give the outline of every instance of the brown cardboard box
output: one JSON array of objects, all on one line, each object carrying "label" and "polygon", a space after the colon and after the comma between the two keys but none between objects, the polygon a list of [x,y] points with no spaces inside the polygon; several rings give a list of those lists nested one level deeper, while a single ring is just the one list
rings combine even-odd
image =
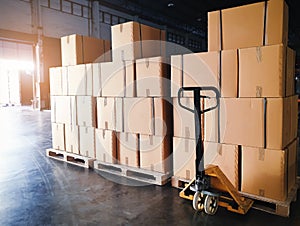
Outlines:
[{"label": "brown cardboard box", "polygon": [[78,124],[77,119],[77,97],[75,96],[68,96],[68,104],[69,110],[64,113],[68,115],[67,116],[66,124],[75,125],[77,125]]},{"label": "brown cardboard box", "polygon": [[[204,52],[202,53],[197,53],[187,54],[183,55],[183,87],[208,86],[219,87],[220,71],[220,59],[219,52]],[[187,96],[192,96],[192,92],[186,92]]]},{"label": "brown cardboard box", "polygon": [[101,77],[101,63],[93,63],[92,66],[92,79],[93,91],[93,95],[94,97],[98,97],[102,96],[102,92]]},{"label": "brown cardboard box", "polygon": [[166,98],[153,98],[154,114],[153,118],[154,120],[154,135],[159,136],[163,136],[168,135],[173,133],[172,121],[173,117],[172,112],[172,102],[170,99]]},{"label": "brown cardboard box", "polygon": [[54,95],[63,95],[62,80],[62,68],[60,67],[53,67],[55,68],[50,68],[49,70],[50,88],[50,95],[56,96]]},{"label": "brown cardboard box", "polygon": [[137,94],[138,97],[157,97],[168,96],[171,94],[169,89],[170,85],[169,81],[170,77],[167,71],[167,67],[166,60],[162,57],[154,57],[152,58],[145,58],[136,60],[136,68],[137,76],[136,74]]},{"label": "brown cardboard box", "polygon": [[297,137],[298,129],[298,95],[295,95],[289,98],[290,102],[291,111],[290,122],[291,123],[288,130],[290,130],[290,138],[293,139]]},{"label": "brown cardboard box", "polygon": [[128,133],[138,133],[148,135],[154,135],[154,123],[152,119],[153,119],[153,99],[151,98],[124,98],[124,131]]},{"label": "brown cardboard box", "polygon": [[136,77],[136,65],[135,61],[124,61],[125,71],[125,97],[136,97]]},{"label": "brown cardboard box", "polygon": [[167,136],[163,137],[159,136],[145,135],[140,135],[139,139],[140,141],[140,167],[148,170],[155,171],[163,173],[167,173],[171,172],[172,156],[170,155],[171,153],[171,137]]},{"label": "brown cardboard box", "polygon": [[[209,142],[204,142],[204,162],[205,166],[210,165],[216,165],[220,168],[230,181],[234,187],[238,188],[239,181],[238,180],[238,145],[233,145],[221,144]],[[189,139],[183,138],[173,137],[173,162],[174,176],[181,178],[190,180],[195,177],[195,157],[196,159],[195,140],[193,139]]]},{"label": "brown cardboard box", "polygon": [[117,144],[116,135],[114,131],[98,129],[95,129],[95,135],[96,155],[96,159],[105,162],[112,163],[116,163],[117,157]]},{"label": "brown cardboard box", "polygon": [[290,190],[295,184],[296,178],[296,140],[284,150],[279,150],[256,148],[242,146],[242,176],[241,191],[247,193],[272,199],[274,200],[285,201]]},{"label": "brown cardboard box", "polygon": [[102,129],[111,130],[115,130],[116,111],[115,100],[114,98],[110,97],[111,98],[103,97],[98,97],[97,100],[97,114],[98,124],[97,128]]},{"label": "brown cardboard box", "polygon": [[65,135],[66,151],[69,152],[77,154],[81,154],[79,152],[79,127],[75,125],[65,124]]},{"label": "brown cardboard box", "polygon": [[290,48],[288,46],[287,49],[286,66],[286,91],[285,95],[287,96],[291,96],[295,94],[295,66],[296,52]]},{"label": "brown cardboard box", "polygon": [[286,47],[282,45],[276,45],[259,47],[244,49],[239,49],[239,97],[285,97],[285,87],[286,75],[285,77]]},{"label": "brown cardboard box", "polygon": [[112,26],[112,37],[113,61],[130,60],[135,60],[135,59],[152,57],[164,55],[164,43],[159,40],[165,40],[165,32],[161,30],[135,22],[128,22],[126,23],[120,24]]},{"label": "brown cardboard box", "polygon": [[245,48],[266,45],[282,44],[287,45],[288,13],[288,8],[284,0],[271,0],[266,3],[262,2],[226,9],[220,11],[208,12],[208,51],[226,50],[230,49]]},{"label": "brown cardboard box", "polygon": [[64,124],[56,123],[52,123],[52,146],[54,149],[61,150],[65,150],[65,139]]},{"label": "brown cardboard box", "polygon": [[[174,129],[174,136],[176,137],[189,138],[194,139],[195,137],[195,122],[194,115],[192,112],[188,111],[180,106],[179,106],[178,102],[178,98],[173,98],[173,109],[174,125],[173,123]],[[194,105],[193,98],[192,98],[185,97],[181,98],[181,103],[185,106],[189,108],[194,109]]]},{"label": "brown cardboard box", "polygon": [[172,55],[171,58],[171,97],[178,97],[178,91],[180,87],[183,87],[183,73],[182,69],[183,59],[182,55]]},{"label": "brown cardboard box", "polygon": [[140,163],[139,162],[139,136],[138,134],[126,133],[118,133],[117,136],[117,147],[118,153],[117,153],[120,164],[126,165],[134,167],[139,167]]},{"label": "brown cardboard box", "polygon": [[[183,60],[181,55],[171,56],[171,97],[178,97],[178,89],[183,86],[187,87],[192,86],[207,86],[220,87],[220,93],[222,97],[237,97],[238,79],[238,58],[237,49],[231,50],[221,51],[221,59],[220,56],[220,52],[207,52],[187,54],[183,55]],[[192,97],[192,92],[185,92],[184,95],[186,97]],[[222,67],[220,70],[220,65]]]},{"label": "brown cardboard box", "polygon": [[222,143],[234,144],[238,144],[257,147],[264,147],[264,100],[261,98],[221,98],[220,103],[220,110],[222,115],[220,118],[220,136]]},{"label": "brown cardboard box", "polygon": [[[222,116],[220,109],[221,108],[217,108],[213,110],[205,113],[203,116],[203,122],[204,130],[203,128],[204,134],[203,133],[204,141],[219,143],[221,138],[220,135],[220,120]],[[204,101],[204,105],[205,109],[207,109],[211,107],[216,105],[216,100],[214,99],[205,99]]]},{"label": "brown cardboard box", "polygon": [[232,144],[238,144],[247,146],[283,150],[296,136],[297,126],[295,112],[295,97],[290,97],[286,98],[221,98],[220,112],[221,110],[220,124],[221,142]]},{"label": "brown cardboard box", "polygon": [[298,176],[297,170],[298,166],[297,155],[299,140],[300,139],[296,139],[289,145],[288,150],[288,184],[287,188],[288,193],[295,187],[297,180],[297,174]]},{"label": "brown cardboard box", "polygon": [[76,120],[77,115],[76,102],[76,97],[74,96],[51,96],[51,121],[54,122],[58,123],[75,124],[77,123],[77,118]]},{"label": "brown cardboard box", "polygon": [[115,131],[120,132],[124,132],[124,98],[115,98],[115,119],[116,117],[115,126]]},{"label": "brown cardboard box", "polygon": [[86,156],[91,158],[95,158],[95,128],[93,127],[83,127],[79,126],[79,145],[80,155]]},{"label": "brown cardboard box", "polygon": [[81,64],[92,63],[96,61],[98,62],[102,62],[110,60],[109,58],[106,59],[103,55],[105,51],[105,41],[100,39],[73,34],[73,35],[66,36],[61,38],[61,45],[62,65],[65,66],[76,65]]},{"label": "brown cardboard box", "polygon": [[125,70],[124,63],[122,62],[118,63],[114,62],[108,62],[106,63],[102,63],[101,66],[101,76],[102,92],[102,96],[107,97],[124,97],[125,95],[125,89],[126,85],[125,78]]},{"label": "brown cardboard box", "polygon": [[88,96],[92,96],[93,94],[93,81],[92,64],[80,64],[82,65],[69,66],[68,69],[68,95],[79,95],[84,96],[84,95]]},{"label": "brown cardboard box", "polygon": [[167,99],[159,98],[124,98],[124,131],[131,133],[138,133],[146,135],[151,135],[164,136],[172,133],[172,116],[171,105]]},{"label": "brown cardboard box", "polygon": [[96,127],[96,100],[94,97],[88,96],[77,96],[77,125],[81,126],[90,127]]}]

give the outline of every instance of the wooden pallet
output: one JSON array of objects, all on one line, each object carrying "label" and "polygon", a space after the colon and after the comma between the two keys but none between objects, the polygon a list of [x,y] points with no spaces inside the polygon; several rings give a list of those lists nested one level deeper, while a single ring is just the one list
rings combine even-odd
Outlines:
[{"label": "wooden pallet", "polygon": [[94,159],[90,158],[91,157],[82,156],[77,154],[71,153],[64,151],[53,149],[46,149],[46,155],[51,158],[71,164],[82,167],[87,168],[93,168],[94,164],[93,166]]},{"label": "wooden pallet", "polygon": [[100,161],[96,160],[95,162],[94,160],[94,170],[98,170],[98,171],[116,175],[131,179],[150,184],[160,185],[160,186],[164,185],[170,181],[171,173],[162,173],[148,170],[139,168],[133,167],[117,164],[107,163]]},{"label": "wooden pallet", "polygon": [[[296,201],[297,199],[297,192],[300,187],[300,177],[297,177],[297,182],[294,187],[288,195],[287,200],[285,201],[279,201],[266,198],[249,194],[241,192],[239,193],[246,197],[251,199],[254,200],[254,204],[253,204],[252,208],[262,211],[281,216],[285,217],[289,217],[290,211],[291,203]],[[179,189],[183,189],[189,182],[189,180],[173,176],[171,180],[172,187],[178,188]]]},{"label": "wooden pallet", "polygon": [[172,188],[173,187],[180,189],[184,189],[186,186],[187,185],[189,184],[190,180],[181,178],[174,176],[172,176],[171,181]]},{"label": "wooden pallet", "polygon": [[266,198],[254,195],[241,192],[240,193],[244,196],[253,199],[254,201],[252,208],[266,212],[277,215],[285,217],[289,217],[291,204],[297,200],[297,193],[300,186],[300,177],[297,177],[297,182],[293,188],[288,195],[286,201],[279,201]]}]

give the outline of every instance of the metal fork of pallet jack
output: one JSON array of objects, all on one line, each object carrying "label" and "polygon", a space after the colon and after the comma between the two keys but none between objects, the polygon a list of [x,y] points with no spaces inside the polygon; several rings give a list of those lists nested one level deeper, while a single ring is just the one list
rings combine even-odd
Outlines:
[{"label": "metal fork of pallet jack", "polygon": [[[248,198],[243,197],[238,191],[236,187],[234,187],[230,181],[218,166],[212,165],[207,165],[204,169],[204,148],[201,131],[201,115],[207,112],[218,108],[220,103],[220,95],[218,90],[214,87],[184,87],[178,90],[178,102],[181,107],[193,113],[195,120],[196,155],[195,168],[196,166],[196,177],[188,183],[185,187],[179,194],[180,197],[193,201],[193,208],[198,211],[203,209],[208,214],[212,215],[216,213],[218,206],[222,206],[228,210],[234,212],[245,215],[252,206],[254,201]],[[193,92],[194,98],[194,109],[191,109],[181,104],[181,98],[184,91],[188,91]],[[200,102],[201,98],[215,98],[215,105],[209,108],[201,110]],[[201,95],[201,91],[208,91],[215,94],[213,96],[207,96]]]}]

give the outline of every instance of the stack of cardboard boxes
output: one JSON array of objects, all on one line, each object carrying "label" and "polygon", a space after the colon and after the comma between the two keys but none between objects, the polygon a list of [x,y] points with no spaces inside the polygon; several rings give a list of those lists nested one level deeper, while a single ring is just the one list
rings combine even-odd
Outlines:
[{"label": "stack of cardboard boxes", "polygon": [[62,56],[62,67],[50,68],[50,76],[51,112],[53,147],[55,149],[94,158],[94,129],[96,126],[96,102],[93,94],[95,91],[93,85],[93,62],[111,61],[111,57],[109,52],[110,48],[110,43],[109,41],[78,35],[71,35],[61,38]]},{"label": "stack of cardboard boxes", "polygon": [[[120,164],[170,174],[172,161],[170,156],[171,148],[172,119],[171,114],[169,82],[170,76],[164,55],[164,48],[165,32],[151,27],[134,22],[112,26],[112,61],[110,61],[110,54],[102,51],[107,50],[106,45],[100,47],[93,41],[103,41],[90,38],[86,41],[75,35],[62,38],[62,51],[63,67],[50,69],[51,77],[52,112],[53,148],[96,159],[97,161],[112,164]],[[99,51],[102,53],[95,55],[95,51]],[[100,54],[104,55],[96,60]]]},{"label": "stack of cardboard boxes", "polygon": [[112,27],[112,48],[113,62],[99,64],[100,69],[98,74],[101,78],[101,93],[98,94],[97,101],[97,111],[98,125],[96,131],[96,159],[101,162],[116,163],[163,173],[170,173],[171,168],[170,151],[171,136],[167,136],[173,131],[170,128],[172,121],[167,117],[171,111],[171,109],[167,100],[170,95],[168,91],[169,84],[164,79],[169,81],[170,77],[162,52],[164,51],[162,40],[165,40],[165,32],[151,27],[134,22],[123,23]]},{"label": "stack of cardboard boxes", "polygon": [[[173,140],[174,166],[174,173],[175,177],[190,179],[194,177],[195,173],[194,159],[195,153],[194,128],[194,119],[192,113],[186,111],[178,106],[177,93],[178,87],[187,86],[214,86],[219,88],[221,95],[220,106],[218,110],[207,113],[203,116],[204,128],[203,127],[205,154],[204,159],[206,164],[217,164],[236,188],[245,193],[276,200],[284,201],[296,182],[297,156],[297,98],[294,94],[294,80],[295,52],[287,47],[288,8],[284,0],[270,0],[268,1],[208,13],[208,52],[184,55],[172,56],[172,90],[174,109],[174,136]],[[182,98],[183,104],[193,106],[193,100],[187,95]],[[201,104],[205,109],[213,104],[213,99],[207,99]]]}]

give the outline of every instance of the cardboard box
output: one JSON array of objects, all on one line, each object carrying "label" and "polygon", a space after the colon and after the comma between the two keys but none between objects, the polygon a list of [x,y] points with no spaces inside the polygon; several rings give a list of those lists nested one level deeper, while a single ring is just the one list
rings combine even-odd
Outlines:
[{"label": "cardboard box", "polygon": [[290,131],[290,138],[293,139],[297,137],[298,129],[298,95],[295,95],[289,98],[290,102],[291,111],[290,122],[291,123],[289,127],[287,127],[291,129],[287,131]]},{"label": "cardboard box", "polygon": [[282,45],[276,45],[259,47],[244,49],[239,49],[239,97],[284,97],[285,95],[286,69],[285,71],[286,63],[286,47]]},{"label": "cardboard box", "polygon": [[229,144],[237,144],[250,146],[257,147],[264,147],[264,100],[261,98],[221,98],[220,103],[220,109],[221,113],[220,122],[220,128],[221,142]]},{"label": "cardboard box", "polygon": [[145,135],[140,135],[139,140],[140,138],[140,167],[148,170],[155,171],[163,173],[170,173],[172,169],[172,165],[171,146],[171,137],[167,136],[163,137],[159,136]]},{"label": "cardboard box", "polygon": [[247,147],[245,146],[242,147],[242,176],[241,191],[247,193],[280,201],[285,201],[288,193],[295,184],[296,178],[296,141],[295,141],[284,150],[278,150]]},{"label": "cardboard box", "polygon": [[[220,89],[220,95],[223,97],[237,97],[238,79],[238,57],[237,50],[235,49],[233,50],[227,50],[221,52],[221,59],[220,56],[220,52],[208,52],[196,53],[181,55],[171,56],[171,90],[172,88],[171,97],[178,97],[178,89],[181,87],[196,87],[211,86],[216,87]],[[186,97],[192,97],[192,92],[185,92],[184,95]],[[209,96],[213,94],[208,93]]]},{"label": "cardboard box", "polygon": [[93,63],[92,66],[92,79],[93,91],[93,95],[94,97],[98,97],[102,96],[102,92],[101,75],[101,63]]},{"label": "cardboard box", "polygon": [[[288,7],[284,0],[271,0],[266,3],[262,2],[226,9],[220,11],[208,12],[208,52],[213,51],[233,49],[244,48],[267,45],[282,44],[287,45],[288,25]],[[243,18],[249,18],[246,20]]]},{"label": "cardboard box", "polygon": [[148,135],[154,135],[154,130],[153,111],[153,99],[151,98],[124,98],[124,131],[127,133],[138,133]]},{"label": "cardboard box", "polygon": [[97,100],[97,114],[98,124],[97,128],[101,129],[110,130],[115,130],[116,118],[116,112],[115,99],[111,97],[110,98],[104,97],[98,97]]},{"label": "cardboard box", "polygon": [[77,96],[77,125],[87,127],[96,127],[96,100],[94,97],[90,96]]},{"label": "cardboard box", "polygon": [[155,57],[153,58],[145,58],[136,60],[136,68],[137,76],[136,74],[137,94],[138,97],[159,97],[170,96],[170,82],[169,84],[170,77],[167,70],[167,65],[166,60],[162,57]]},{"label": "cardboard box", "polygon": [[115,124],[115,131],[120,132],[124,132],[124,98],[115,98],[115,115],[116,119]]},{"label": "cardboard box", "polygon": [[69,107],[69,97],[65,96],[51,96],[51,122],[56,123],[67,123],[68,119],[68,115],[70,114]]},{"label": "cardboard box", "polygon": [[67,99],[67,106],[65,106],[69,108],[63,113],[66,114],[66,124],[75,125],[77,125],[78,124],[77,119],[77,97],[75,96],[68,96]]},{"label": "cardboard box", "polygon": [[124,61],[123,63],[125,67],[125,97],[136,97],[137,95],[136,78],[136,65],[135,61]]},{"label": "cardboard box", "polygon": [[163,56],[165,50],[164,43],[159,40],[165,40],[165,31],[160,30],[155,28],[134,22],[128,22],[112,26],[112,37],[113,61],[129,60],[133,60],[141,58],[145,58],[159,56]]},{"label": "cardboard box", "polygon": [[79,127],[75,125],[66,124],[65,127],[65,135],[66,151],[69,152],[77,154],[80,154],[79,149]]},{"label": "cardboard box", "polygon": [[102,96],[107,97],[124,97],[125,95],[126,80],[125,79],[125,70],[124,63],[122,62],[118,63],[112,62],[108,62],[106,63],[102,63],[101,66],[101,78],[102,92]]},{"label": "cardboard box", "polygon": [[171,97],[178,97],[178,92],[179,88],[183,87],[183,69],[182,71],[183,65],[183,59],[182,55],[172,55],[171,58]]},{"label": "cardboard box", "polygon": [[153,98],[154,102],[153,104],[154,108],[154,114],[153,118],[154,122],[154,135],[158,136],[162,136],[169,135],[173,133],[173,128],[172,123],[173,119],[172,110],[172,100],[166,97],[167,98]]},{"label": "cardboard box", "polygon": [[65,150],[65,137],[64,124],[56,123],[52,123],[52,146],[54,149],[61,150]]},{"label": "cardboard box", "polygon": [[86,156],[91,158],[95,158],[95,128],[93,127],[85,127],[79,126],[79,145],[80,155]]},{"label": "cardboard box", "polygon": [[50,95],[56,96],[54,95],[63,95],[62,80],[62,68],[60,67],[53,67],[55,68],[50,68],[49,70],[50,88]]},{"label": "cardboard box", "polygon": [[[220,133],[220,121],[222,116],[224,116],[224,114],[222,114],[220,108],[217,108],[215,109],[205,113],[202,117],[203,123],[203,128],[204,126],[203,132],[204,130],[203,134],[204,140],[210,142],[220,143],[221,138]],[[207,109],[216,105],[216,100],[214,99],[205,99],[204,101],[204,105],[205,109]]]},{"label": "cardboard box", "polygon": [[96,155],[96,159],[101,161],[103,162],[112,163],[116,163],[117,157],[117,144],[116,135],[114,131],[98,129],[95,129],[95,135]]},{"label": "cardboard box", "polygon": [[171,106],[169,100],[161,98],[124,98],[124,131],[131,133],[138,133],[146,135],[151,135],[164,136],[172,133],[172,115]]},{"label": "cardboard box", "polygon": [[134,167],[138,167],[140,166],[139,157],[139,136],[138,134],[126,133],[118,133],[117,136],[117,147],[118,152],[117,154],[120,164],[126,165]]},{"label": "cardboard box", "polygon": [[102,54],[107,50],[109,45],[109,41],[105,41],[101,39],[97,39],[92,37],[88,37],[74,34],[67,36],[61,38],[61,44],[62,66],[68,66],[81,64],[92,63],[96,61],[98,62],[102,62],[110,60],[109,58]]},{"label": "cardboard box", "polygon": [[[174,129],[174,136],[177,137],[188,138],[195,139],[195,122],[194,115],[192,112],[188,111],[180,106],[179,106],[178,102],[178,98],[173,98],[173,109],[174,125],[173,123]],[[194,109],[194,103],[193,98],[190,98],[184,97],[182,98],[181,99],[181,103],[185,106],[189,108]]]},{"label": "cardboard box", "polygon": [[291,96],[295,94],[295,76],[296,52],[292,49],[288,47],[287,48],[286,66],[286,87],[285,92],[286,90],[285,96]]},{"label": "cardboard box", "polygon": [[[205,167],[208,165],[217,165],[222,171],[230,181],[234,187],[238,188],[239,181],[238,170],[238,145],[233,145],[221,144],[209,142],[204,142],[204,163]],[[195,168],[196,150],[195,139],[189,139],[183,138],[173,137],[173,162],[174,176],[181,178],[190,180],[195,177]]]},{"label": "cardboard box", "polygon": [[[219,88],[220,70],[220,59],[219,52],[204,52],[202,53],[195,53],[187,54],[183,55],[183,86],[186,87],[211,86]],[[192,96],[192,92],[186,92],[187,96]]]},{"label": "cardboard box", "polygon": [[68,95],[92,96],[93,94],[93,79],[92,64],[84,64],[80,65],[70,66],[68,68]]},{"label": "cardboard box", "polygon": [[248,146],[282,150],[296,137],[297,126],[296,119],[296,104],[295,97],[289,97],[287,98],[221,98],[221,102],[220,109],[221,113],[220,122],[220,127],[221,143],[238,144]]}]

